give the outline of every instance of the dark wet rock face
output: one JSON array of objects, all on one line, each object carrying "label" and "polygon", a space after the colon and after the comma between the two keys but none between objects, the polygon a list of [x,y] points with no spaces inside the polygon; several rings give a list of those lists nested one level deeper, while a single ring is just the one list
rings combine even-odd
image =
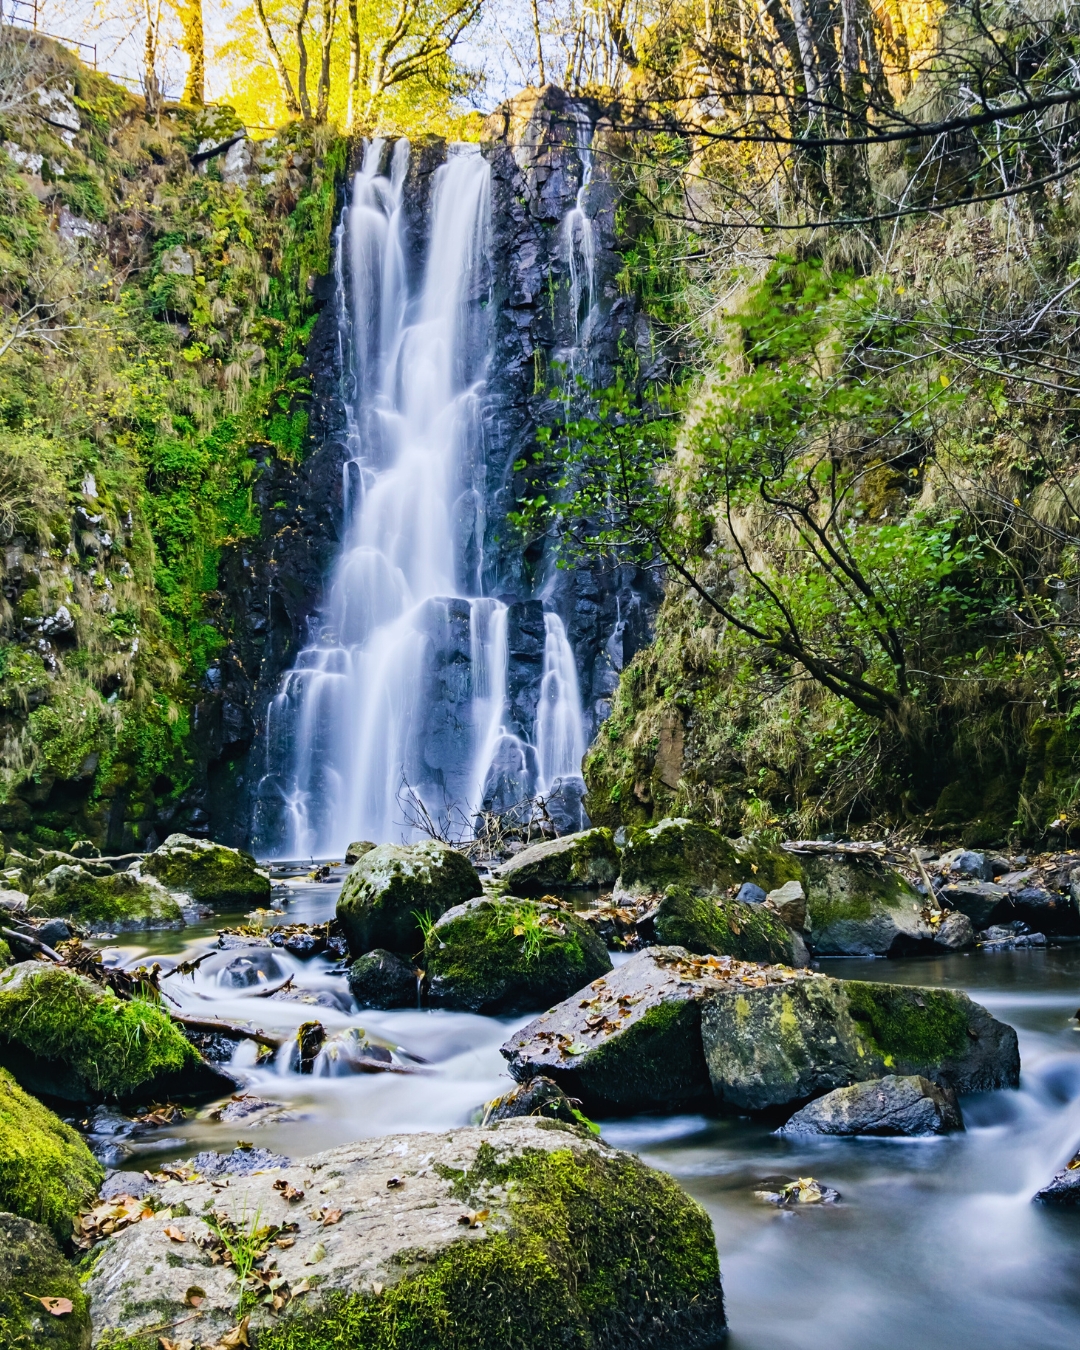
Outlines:
[{"label": "dark wet rock face", "polygon": [[919,1136],[943,1134],[964,1128],[955,1092],[918,1075],[904,1077],[890,1075],[836,1090],[800,1109],[782,1129],[787,1135],[836,1135]]},{"label": "dark wet rock face", "polygon": [[1036,1202],[1056,1207],[1069,1208],[1080,1208],[1080,1151],[1078,1151],[1065,1167],[1053,1176],[1055,1177],[1033,1197]]},{"label": "dark wet rock face", "polygon": [[350,967],[347,978],[350,991],[359,1008],[390,1009],[417,1005],[419,996],[417,971],[410,962],[384,949],[375,949],[358,958]]},{"label": "dark wet rock face", "polygon": [[517,1085],[505,1094],[492,1100],[485,1105],[482,1123],[486,1126],[505,1120],[524,1117],[541,1117],[561,1120],[569,1124],[576,1124],[581,1117],[572,1099],[550,1078],[539,1076],[524,1084]]}]

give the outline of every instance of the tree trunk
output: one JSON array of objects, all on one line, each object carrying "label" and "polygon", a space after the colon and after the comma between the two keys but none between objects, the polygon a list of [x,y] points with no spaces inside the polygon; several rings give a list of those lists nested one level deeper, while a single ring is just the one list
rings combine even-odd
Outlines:
[{"label": "tree trunk", "polygon": [[153,0],[144,0],[146,22],[144,46],[144,70],[143,74],[145,94],[146,111],[148,115],[155,115],[161,111],[161,91],[156,68],[156,62],[160,21],[160,0],[155,7]]},{"label": "tree trunk", "polygon": [[308,95],[307,80],[308,57],[306,43],[303,30],[306,23],[310,0],[302,0],[295,27],[298,57],[298,68],[297,91],[301,115],[306,123],[312,121],[310,100]]},{"label": "tree trunk", "polygon": [[547,83],[544,62],[538,6],[538,0],[531,0],[532,18],[538,65],[538,80],[541,88]]},{"label": "tree trunk", "polygon": [[263,0],[255,0],[255,7],[266,41],[269,59],[278,79],[287,111],[294,116],[299,116],[301,111],[290,77],[281,56],[266,15]]},{"label": "tree trunk", "polygon": [[317,91],[315,119],[317,123],[323,124],[327,121],[331,78],[331,51],[337,16],[337,0],[322,0],[322,21],[320,67]]},{"label": "tree trunk", "polygon": [[356,131],[358,113],[360,66],[360,46],[357,7],[357,0],[348,0],[347,16],[348,20],[348,39],[349,49],[347,129],[351,134]]},{"label": "tree trunk", "polygon": [[181,100],[185,105],[202,106],[205,100],[205,54],[202,0],[174,0],[176,11],[181,23],[183,32],[182,47],[188,58],[189,64]]}]

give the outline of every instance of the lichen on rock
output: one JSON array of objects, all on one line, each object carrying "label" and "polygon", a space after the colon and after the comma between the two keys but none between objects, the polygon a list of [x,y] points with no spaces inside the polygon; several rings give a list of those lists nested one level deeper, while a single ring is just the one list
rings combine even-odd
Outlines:
[{"label": "lichen on rock", "polygon": [[161,846],[142,861],[141,872],[156,878],[169,889],[190,895],[195,902],[230,907],[267,904],[270,900],[271,888],[268,874],[257,866],[254,858],[246,852],[181,834],[172,834]]},{"label": "lichen on rock", "polygon": [[[105,1171],[94,1158],[79,1134],[21,1088],[8,1071],[0,1068],[0,1209],[44,1225],[65,1242],[71,1235],[74,1217],[96,1195]],[[0,1262],[4,1243],[0,1240]]]},{"label": "lichen on rock", "polygon": [[481,894],[479,874],[465,855],[437,841],[406,845],[383,844],[365,853],[348,873],[337,902],[337,914],[352,954],[357,957],[377,947],[409,956],[419,952],[425,942],[422,922],[433,922],[452,907]]},{"label": "lichen on rock", "polygon": [[[256,1350],[320,1350],[328,1346],[509,1350],[522,1347],[637,1345],[658,1350],[704,1350],[722,1343],[725,1324],[715,1240],[707,1214],[673,1179],[593,1139],[588,1132],[553,1121],[509,1120],[489,1129],[472,1128],[357,1142],[225,1188],[200,1181],[165,1183],[159,1197],[173,1217],[146,1219],[103,1242],[87,1283],[97,1341],[154,1350],[159,1327],[191,1314],[186,1291],[195,1283],[203,1290],[199,1335],[208,1344],[236,1325],[238,1294],[231,1269],[211,1264],[191,1239],[208,1233],[203,1215],[296,1224],[292,1244],[273,1251],[280,1288],[308,1287],[276,1315],[260,1301],[251,1306],[249,1332]],[[282,1198],[281,1181],[296,1187],[333,1185],[333,1203],[343,1217],[329,1228],[306,1204],[290,1207]],[[172,1244],[162,1236],[167,1224],[190,1240]],[[305,1264],[317,1242],[323,1250],[317,1264]]]},{"label": "lichen on rock", "polygon": [[526,1011],[556,1003],[612,969],[610,958],[595,930],[566,907],[508,897],[484,898],[473,899],[446,912],[430,930],[421,959],[427,973],[426,999],[433,1004],[491,1014]]}]

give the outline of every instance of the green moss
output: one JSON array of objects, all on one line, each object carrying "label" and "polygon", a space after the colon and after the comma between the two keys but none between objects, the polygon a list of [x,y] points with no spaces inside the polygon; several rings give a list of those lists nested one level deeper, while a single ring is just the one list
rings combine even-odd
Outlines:
[{"label": "green moss", "polygon": [[585,1109],[594,1113],[651,1109],[672,1110],[699,1100],[711,1100],[711,1088],[701,1040],[701,1007],[695,999],[672,999],[655,1004],[639,1020],[593,1049],[573,1075],[559,1073],[559,1082],[572,1095],[581,1097]]},{"label": "green moss", "polygon": [[834,860],[827,857],[812,856],[803,859],[803,874],[812,929],[818,933],[837,921],[870,919],[883,907],[894,911],[919,899],[917,895],[898,872],[871,860],[855,857]]},{"label": "green moss", "polygon": [[193,842],[191,847],[178,846],[148,855],[143,864],[143,870],[160,880],[166,887],[190,894],[196,902],[229,905],[251,905],[266,904],[270,898],[271,889],[268,877],[257,870],[255,860],[247,853],[221,846],[201,847]]},{"label": "green moss", "polygon": [[693,953],[703,955],[727,955],[744,960],[791,965],[796,957],[791,931],[777,916],[762,906],[700,895],[687,886],[669,886],[656,912],[655,927],[657,938],[662,944],[683,946]]},{"label": "green moss", "polygon": [[[90,1350],[91,1332],[88,1301],[71,1266],[65,1261],[54,1239],[45,1228],[12,1214],[0,1214],[0,1344],[7,1350]],[[44,1297],[67,1298],[72,1302],[72,1311],[63,1317],[55,1317],[46,1312],[39,1300]]]},{"label": "green moss", "polygon": [[259,1335],[258,1350],[427,1350],[518,1350],[527,1346],[595,1347],[637,1342],[636,1328],[646,1307],[662,1320],[665,1342],[697,1344],[709,1326],[717,1337],[723,1324],[716,1249],[707,1215],[668,1177],[623,1156],[606,1160],[565,1148],[549,1153],[533,1150],[502,1164],[489,1146],[483,1146],[466,1180],[451,1178],[455,1194],[479,1199],[484,1186],[507,1186],[510,1193],[511,1228],[480,1241],[456,1241],[425,1268],[416,1268],[378,1297],[332,1295],[319,1313],[275,1326]]},{"label": "green moss", "polygon": [[183,917],[178,903],[159,889],[146,885],[129,873],[121,873],[108,877],[94,877],[79,868],[67,867],[53,885],[33,893],[30,904],[48,917],[62,916],[74,918],[92,925],[106,924],[117,930],[183,924]]},{"label": "green moss", "polygon": [[352,954],[357,957],[377,947],[410,955],[419,951],[427,939],[419,918],[434,920],[453,907],[481,894],[482,888],[477,871],[463,854],[433,840],[413,845],[381,845],[365,853],[351,869],[342,888],[336,910]]},{"label": "green moss", "polygon": [[961,1003],[951,991],[846,980],[844,987],[851,1015],[859,1025],[860,1034],[884,1060],[886,1065],[912,1063],[932,1065],[951,1057],[959,1057],[969,1048],[967,1015]]},{"label": "green moss", "polygon": [[116,995],[69,970],[53,966],[27,971],[23,966],[0,978],[0,1039],[45,1060],[58,1060],[70,1068],[94,1091],[121,1098],[161,1074],[176,1072],[198,1062],[198,1054],[163,1010],[143,1000],[121,1001]]},{"label": "green moss", "polygon": [[46,1225],[63,1241],[71,1236],[73,1217],[93,1200],[104,1177],[104,1170],[92,1156],[81,1137],[33,1097],[23,1091],[7,1071],[0,1068],[0,1209]]},{"label": "green moss", "polygon": [[431,1001],[489,1014],[543,1008],[560,1001],[612,968],[606,949],[593,928],[567,909],[509,898],[481,900],[442,920],[429,931],[421,961],[427,973]]},{"label": "green moss", "polygon": [[12,960],[10,948],[5,940],[0,939],[0,968],[10,965]]}]

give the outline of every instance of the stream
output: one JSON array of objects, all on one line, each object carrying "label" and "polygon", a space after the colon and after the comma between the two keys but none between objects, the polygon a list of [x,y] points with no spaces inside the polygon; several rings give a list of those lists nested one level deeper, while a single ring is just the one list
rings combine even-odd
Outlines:
[{"label": "stream", "polygon": [[[1063,947],[900,961],[840,959],[821,962],[828,975],[963,989],[1018,1031],[1023,1067],[1021,1089],[963,1099],[966,1134],[920,1140],[789,1140],[747,1120],[678,1115],[602,1122],[605,1140],[672,1174],[708,1209],[717,1235],[733,1350],[969,1347],[973,1350],[1035,1350],[1080,1343],[1080,1226],[1076,1214],[1032,1205],[1031,1197],[1080,1145],[1080,1034],[1071,1018],[1080,1003],[1080,943]],[[333,994],[341,1009],[253,996],[259,990],[224,988],[221,971],[242,952],[216,950],[217,928],[245,921],[243,915],[220,914],[181,933],[131,934],[109,944],[110,960],[175,962],[213,951],[192,976],[172,976],[163,985],[187,1012],[251,1022],[284,1033],[315,1017],[331,1032],[353,1025],[387,1046],[413,1074],[299,1074],[287,1069],[285,1051],[256,1067],[254,1044],[242,1041],[232,1062],[249,1092],[281,1106],[266,1124],[207,1120],[208,1108],[136,1141],[126,1168],[154,1167],[211,1148],[227,1153],[241,1139],[289,1156],[300,1157],[359,1138],[467,1125],[480,1104],[510,1087],[498,1047],[527,1020],[423,1010],[353,1011],[345,979],[326,958],[299,959],[275,948],[264,990],[291,974],[296,990]],[[292,880],[274,892],[281,923],[320,923],[333,915],[342,872],[326,883]],[[766,1178],[810,1175],[840,1191],[841,1203],[779,1212],[752,1195]]]}]

